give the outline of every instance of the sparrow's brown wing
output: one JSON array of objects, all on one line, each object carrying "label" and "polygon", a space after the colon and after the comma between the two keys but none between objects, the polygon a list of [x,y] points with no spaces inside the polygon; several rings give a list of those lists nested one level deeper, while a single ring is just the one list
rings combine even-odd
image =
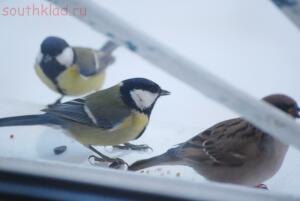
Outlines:
[{"label": "sparrow's brown wing", "polygon": [[246,160],[256,159],[256,158],[260,150],[259,146],[262,139],[263,133],[250,124],[246,121],[240,118],[236,118],[219,123],[208,129],[184,143],[179,146],[177,154],[185,160],[196,163],[203,163],[212,165],[225,166],[240,166],[244,164]]}]

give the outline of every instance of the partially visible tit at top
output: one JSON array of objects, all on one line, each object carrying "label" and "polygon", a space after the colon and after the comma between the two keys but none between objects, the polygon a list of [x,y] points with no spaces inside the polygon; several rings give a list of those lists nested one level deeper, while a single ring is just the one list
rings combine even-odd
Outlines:
[{"label": "partially visible tit at top", "polygon": [[119,46],[111,41],[106,42],[102,48],[98,50],[84,47],[71,47],[64,39],[53,36],[49,36],[42,41],[35,65],[35,71],[44,84],[45,84],[51,89],[59,93],[62,96],[54,103],[59,103],[64,96],[78,96],[92,92],[101,88],[104,82],[105,74],[105,69],[110,65],[114,63],[115,59],[111,53]]}]

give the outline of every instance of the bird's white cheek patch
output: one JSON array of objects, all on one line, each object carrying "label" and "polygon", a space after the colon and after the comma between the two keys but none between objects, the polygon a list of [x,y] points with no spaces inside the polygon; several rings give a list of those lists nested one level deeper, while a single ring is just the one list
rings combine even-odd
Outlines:
[{"label": "bird's white cheek patch", "polygon": [[67,67],[73,64],[74,57],[74,53],[71,47],[68,47],[64,49],[62,53],[57,56],[56,55],[56,60],[62,65],[66,66]]},{"label": "bird's white cheek patch", "polygon": [[148,91],[137,89],[132,91],[131,90],[130,94],[136,105],[136,106],[142,110],[149,108],[155,101],[157,99],[158,95],[158,93],[152,93]]}]

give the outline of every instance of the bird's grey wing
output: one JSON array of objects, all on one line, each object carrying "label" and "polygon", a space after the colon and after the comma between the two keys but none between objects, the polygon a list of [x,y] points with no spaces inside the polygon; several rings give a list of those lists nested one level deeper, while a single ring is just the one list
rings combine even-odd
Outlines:
[{"label": "bird's grey wing", "polygon": [[262,138],[262,132],[257,129],[246,121],[240,118],[236,118],[219,123],[208,129],[184,143],[180,145],[179,149],[179,153],[183,158],[192,162],[200,163],[204,163],[212,165],[225,166],[240,166],[244,164],[246,160],[250,160],[256,157],[259,150],[259,146]]},{"label": "bird's grey wing", "polygon": [[97,122],[100,123],[104,121],[110,123],[112,127],[119,124],[119,123],[123,122],[123,120],[130,116],[132,111],[131,110],[127,105],[125,105],[121,97],[120,90],[120,86],[118,85],[92,94],[88,96],[87,100],[86,105],[89,109]]},{"label": "bird's grey wing", "polygon": [[107,67],[115,62],[115,58],[112,54],[104,52],[98,51],[97,53],[96,51],[98,63],[97,70],[98,68],[98,72],[100,72],[106,69]]},{"label": "bird's grey wing", "polygon": [[114,58],[111,54],[107,54],[103,52],[90,49],[86,48],[77,47],[73,47],[76,56],[75,57],[75,64],[79,70],[80,74],[84,76],[91,76],[103,71],[104,69],[114,62]]},{"label": "bird's grey wing", "polygon": [[[120,107],[111,105],[109,99],[107,102],[96,99],[96,106],[91,106],[88,98],[83,98],[79,99],[75,99],[75,100],[60,104],[58,104],[44,110],[48,113],[56,116],[59,118],[71,121],[90,126],[108,129],[114,128],[114,126],[121,122],[124,119],[130,115],[130,111]],[[95,108],[98,111],[94,111]],[[100,91],[96,93],[103,92]],[[97,97],[100,98],[102,97]]]},{"label": "bird's grey wing", "polygon": [[93,121],[88,115],[84,108],[85,103],[85,99],[75,99],[75,100],[59,104],[56,104],[43,110],[49,114],[53,115],[60,119],[72,121],[82,124],[92,126],[96,126]]}]

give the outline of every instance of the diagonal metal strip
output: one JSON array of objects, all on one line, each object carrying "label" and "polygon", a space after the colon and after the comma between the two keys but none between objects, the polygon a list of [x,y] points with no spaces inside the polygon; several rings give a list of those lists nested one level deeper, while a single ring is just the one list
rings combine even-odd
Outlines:
[{"label": "diagonal metal strip", "polygon": [[298,0],[272,0],[280,9],[298,28],[299,30],[300,28],[300,1]]},{"label": "diagonal metal strip", "polygon": [[[14,173],[23,173],[35,176],[40,176],[53,179],[54,178],[76,183],[79,182],[83,184],[92,184],[100,188],[104,186],[125,190],[145,193],[165,195],[171,197],[184,200],[196,200],[215,201],[219,200],[226,201],[283,201],[298,201],[300,197],[293,195],[281,194],[274,192],[273,193],[235,185],[227,185],[215,183],[202,183],[192,182],[176,179],[170,179],[158,177],[146,177],[137,173],[121,171],[105,168],[98,167],[96,168],[89,168],[80,166],[76,166],[57,162],[37,161],[30,161],[22,159],[6,158],[1,158],[0,170],[8,171]],[[1,174],[4,178],[5,174]],[[1,187],[0,191],[4,189]],[[67,199],[65,196],[63,200]]]}]

